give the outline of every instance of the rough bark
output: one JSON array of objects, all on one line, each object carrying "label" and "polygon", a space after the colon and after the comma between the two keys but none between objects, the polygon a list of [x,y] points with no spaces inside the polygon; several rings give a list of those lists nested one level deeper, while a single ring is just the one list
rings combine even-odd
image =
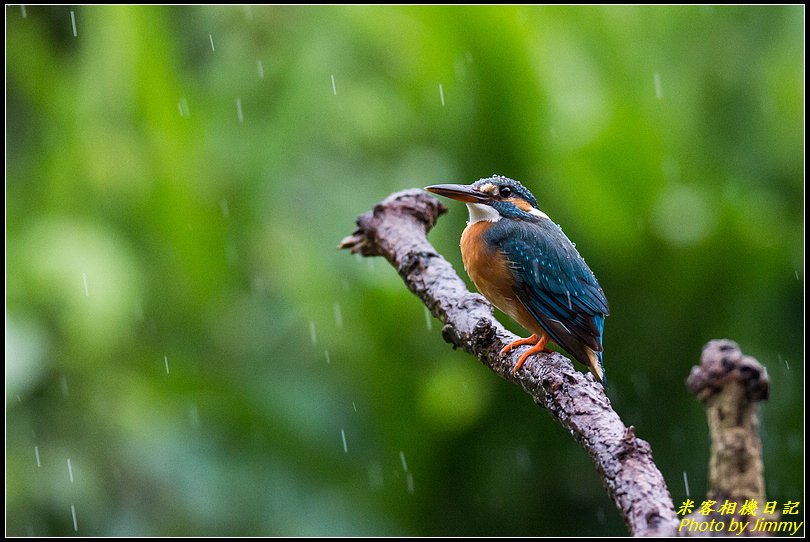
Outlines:
[{"label": "rough bark", "polygon": [[428,242],[426,235],[446,209],[434,198],[420,190],[412,189],[393,194],[357,219],[358,230],[341,241],[340,247],[365,256],[383,256],[395,267],[409,289],[421,299],[435,317],[443,322],[442,334],[445,340],[473,355],[498,375],[522,388],[559,423],[567,430],[592,458],[608,493],[625,521],[631,534],[638,536],[667,536],[676,534],[678,523],[672,500],[663,477],[653,461],[650,445],[636,436],[633,426],[626,427],[611,406],[610,401],[592,375],[575,370],[570,360],[557,353],[544,353],[531,358],[516,375],[511,373],[523,348],[504,356],[498,354],[501,348],[516,338],[494,318],[491,304],[480,295],[470,292],[451,266]]},{"label": "rough bark", "polygon": [[[687,382],[687,387],[706,407],[711,439],[707,500],[716,501],[715,509],[727,500],[737,503],[737,514],[692,514],[689,518],[699,521],[709,521],[715,519],[729,525],[732,517],[749,525],[742,534],[749,536],[762,536],[770,533],[753,530],[755,519],[765,517],[761,511],[755,516],[740,516],[739,511],[745,500],[755,500],[761,507],[765,501],[765,487],[758,426],[758,402],[766,400],[769,394],[769,381],[766,370],[756,359],[744,355],[736,343],[728,340],[716,340],[708,343],[702,353],[700,365],[693,367]],[[728,532],[713,532],[714,536],[727,536]],[[776,515],[768,515],[766,519],[775,521]]]}]

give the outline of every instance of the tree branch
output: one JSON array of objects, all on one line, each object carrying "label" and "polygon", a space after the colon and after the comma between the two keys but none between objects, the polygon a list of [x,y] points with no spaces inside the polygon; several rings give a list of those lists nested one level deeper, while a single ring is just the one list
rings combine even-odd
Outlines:
[{"label": "tree branch", "polygon": [[504,379],[520,386],[564,428],[568,431],[593,459],[607,492],[625,521],[631,534],[637,536],[666,536],[675,534],[678,524],[672,500],[663,477],[653,461],[650,444],[635,436],[634,426],[626,427],[613,409],[602,387],[592,376],[575,370],[570,360],[557,353],[538,354],[514,376],[511,371],[518,361],[518,351],[502,357],[499,353],[502,347],[516,338],[494,319],[491,304],[480,295],[471,293],[449,264],[427,240],[426,235],[446,209],[434,198],[420,190],[412,189],[393,194],[357,219],[358,229],[338,246],[366,256],[383,256],[394,266],[409,288],[443,324],[442,334],[445,340],[471,354]]},{"label": "tree branch", "polygon": [[[743,355],[737,343],[727,340],[713,340],[704,347],[700,365],[693,367],[687,380],[687,387],[706,407],[711,439],[711,446],[707,500],[716,501],[715,512],[707,515],[696,512],[684,519],[706,522],[715,519],[730,526],[732,517],[741,525],[747,526],[742,533],[735,531],[736,535],[763,536],[771,533],[754,530],[756,522],[751,519],[762,518],[772,521],[778,518],[778,514],[765,514],[760,512],[759,516],[739,514],[744,501],[755,501],[761,506],[766,500],[758,416],[758,402],[766,400],[769,394],[769,381],[766,369],[753,357]],[[718,514],[717,509],[724,501],[737,502],[736,512],[727,514]],[[718,534],[725,535],[728,530]]]}]

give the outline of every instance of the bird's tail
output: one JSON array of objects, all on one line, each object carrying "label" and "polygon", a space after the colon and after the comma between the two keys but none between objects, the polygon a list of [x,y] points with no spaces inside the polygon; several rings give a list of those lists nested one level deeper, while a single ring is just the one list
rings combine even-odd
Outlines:
[{"label": "bird's tail", "polygon": [[607,383],[603,360],[603,353],[595,351],[589,348],[585,347],[588,360],[587,364],[590,370],[594,375],[602,384],[604,388]]}]

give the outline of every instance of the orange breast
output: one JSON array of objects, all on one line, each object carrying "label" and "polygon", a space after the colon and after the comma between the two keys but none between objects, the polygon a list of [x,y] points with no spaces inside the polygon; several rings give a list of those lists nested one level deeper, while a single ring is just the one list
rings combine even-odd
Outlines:
[{"label": "orange breast", "polygon": [[479,291],[483,295],[498,308],[507,314],[532,333],[543,335],[544,331],[519,300],[512,289],[512,277],[506,258],[496,249],[490,250],[481,238],[485,231],[492,226],[491,222],[479,221],[466,226],[461,238],[461,252],[465,269]]}]

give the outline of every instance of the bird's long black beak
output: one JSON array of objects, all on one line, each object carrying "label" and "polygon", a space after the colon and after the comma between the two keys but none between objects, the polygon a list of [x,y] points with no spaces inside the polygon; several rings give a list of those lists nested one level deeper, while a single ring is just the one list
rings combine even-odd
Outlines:
[{"label": "bird's long black beak", "polygon": [[491,199],[490,196],[474,189],[470,185],[450,184],[441,184],[439,185],[432,185],[424,188],[427,191],[466,203],[485,203]]}]

